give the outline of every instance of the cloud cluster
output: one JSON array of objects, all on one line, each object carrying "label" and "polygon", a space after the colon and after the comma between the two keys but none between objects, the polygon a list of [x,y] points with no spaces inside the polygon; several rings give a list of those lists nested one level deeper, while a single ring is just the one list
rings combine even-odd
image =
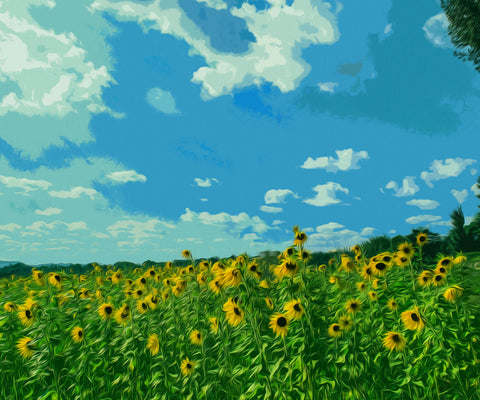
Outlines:
[{"label": "cloud cluster", "polygon": [[357,152],[350,148],[343,150],[336,150],[337,158],[331,157],[319,157],[315,159],[308,157],[307,159],[301,167],[305,169],[324,169],[328,172],[346,171],[360,168],[359,161],[368,159],[368,155],[367,151],[361,151]]},{"label": "cloud cluster", "polygon": [[312,198],[304,200],[305,203],[315,206],[320,207],[328,206],[334,204],[342,202],[336,198],[336,192],[341,192],[349,195],[349,190],[343,187],[339,184],[334,182],[327,182],[326,184],[320,185],[316,185],[312,190],[318,193]]},{"label": "cloud cluster", "polygon": [[342,224],[335,222],[330,222],[326,224],[318,226],[314,229],[314,233],[309,234],[309,248],[316,251],[327,251],[345,248],[349,248],[356,244],[360,244],[374,234],[375,229],[371,227],[366,227],[359,231],[348,229]]},{"label": "cloud cluster", "polygon": [[[109,12],[122,21],[137,21],[146,31],[153,29],[186,42],[191,48],[191,52],[202,57],[207,65],[198,69],[193,75],[192,82],[202,84],[202,98],[207,99],[229,94],[235,89],[269,82],[283,92],[293,91],[309,71],[309,66],[301,57],[301,49],[317,44],[331,44],[337,41],[339,36],[335,17],[328,2],[314,2],[310,0],[297,0],[288,6],[285,0],[268,0],[270,8],[260,11],[253,5],[244,2],[240,8],[231,7],[231,15],[244,19],[250,33],[254,36],[255,41],[250,43],[248,53],[239,55],[218,51],[212,47],[210,39],[189,19],[184,11],[178,4],[156,0],[147,4],[140,4],[132,1],[116,2],[108,0],[95,0],[89,8],[94,12]],[[223,8],[219,1],[208,0],[207,4]]]},{"label": "cloud cluster", "polygon": [[424,199],[413,199],[406,202],[407,205],[412,205],[425,210],[429,210],[437,208],[440,204],[438,202],[434,200]]},{"label": "cloud cluster", "polygon": [[[384,189],[393,190],[395,197],[401,197],[412,196],[420,190],[418,186],[415,183],[415,177],[411,176],[406,176],[402,182],[402,186],[399,186],[397,182],[393,181],[388,182]],[[383,189],[382,190],[383,193]]]},{"label": "cloud cluster", "polygon": [[204,179],[198,178],[194,178],[194,183],[195,181],[196,186],[203,187],[210,187],[212,186],[212,182],[219,183],[219,180],[215,178],[208,178],[208,177]]},{"label": "cloud cluster", "polygon": [[140,174],[133,170],[126,170],[124,171],[120,171],[112,172],[107,175],[107,178],[114,182],[111,182],[117,184],[122,184],[130,182],[140,182],[144,183],[147,179],[144,175]]},{"label": "cloud cluster", "polygon": [[429,187],[433,187],[433,182],[440,180],[458,176],[470,165],[474,164],[477,160],[469,159],[463,159],[458,157],[454,159],[450,158],[443,161],[441,160],[434,160],[430,167],[429,166],[429,171],[422,171],[420,175],[421,179],[425,181],[425,182]]}]

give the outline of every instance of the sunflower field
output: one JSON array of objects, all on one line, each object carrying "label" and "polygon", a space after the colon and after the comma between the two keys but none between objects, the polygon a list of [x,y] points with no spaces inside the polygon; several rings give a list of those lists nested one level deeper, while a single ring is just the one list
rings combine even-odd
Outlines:
[{"label": "sunflower field", "polygon": [[480,399],[480,312],[472,305],[468,272],[476,268],[466,255],[439,255],[434,265],[426,265],[421,249],[428,241],[428,234],[419,234],[415,243],[404,242],[395,249],[366,258],[360,244],[333,258],[325,265],[311,265],[306,247],[307,234],[294,226],[294,242],[270,265],[260,258],[250,258],[246,255],[214,262],[195,260],[188,250],[181,252],[188,265],[180,267],[168,262],[129,270],[97,265],[88,273],[78,275],[61,271],[48,273],[33,268],[31,275],[0,280],[0,394],[1,400],[26,399],[149,399],[389,399]]}]

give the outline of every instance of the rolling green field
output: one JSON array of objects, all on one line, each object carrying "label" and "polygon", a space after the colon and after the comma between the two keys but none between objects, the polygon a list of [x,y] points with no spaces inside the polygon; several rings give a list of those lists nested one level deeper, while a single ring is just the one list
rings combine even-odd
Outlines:
[{"label": "rolling green field", "polygon": [[272,265],[263,259],[243,256],[214,263],[194,259],[188,250],[182,254],[189,263],[185,268],[170,263],[128,270],[96,265],[85,275],[77,275],[64,271],[45,273],[35,268],[29,277],[1,279],[0,287],[0,399],[292,399],[480,399],[480,253],[439,254],[434,264],[426,264],[421,251],[429,236],[420,233],[414,243],[403,242],[397,249],[366,258],[360,245],[322,265],[313,265],[305,248],[307,236],[296,228],[294,241]]}]

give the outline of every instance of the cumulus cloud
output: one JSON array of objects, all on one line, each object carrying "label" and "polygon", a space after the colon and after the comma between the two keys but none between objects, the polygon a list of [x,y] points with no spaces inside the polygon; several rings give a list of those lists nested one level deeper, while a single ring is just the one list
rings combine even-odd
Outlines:
[{"label": "cumulus cloud", "polygon": [[403,179],[401,188],[396,181],[392,181],[388,182],[384,189],[394,190],[394,196],[399,197],[412,196],[419,191],[419,187],[415,183],[415,177],[411,176],[408,176]]},{"label": "cumulus cloud", "polygon": [[360,160],[368,159],[368,153],[365,151],[356,152],[351,149],[340,150],[336,150],[337,158],[331,157],[319,157],[315,159],[308,157],[307,159],[301,167],[305,169],[317,169],[319,168],[324,169],[328,172],[346,171],[361,168],[358,164]]},{"label": "cumulus cloud", "polygon": [[291,195],[295,198],[297,198],[296,194],[294,194],[291,190],[285,189],[271,189],[265,193],[264,199],[266,204],[285,203],[285,201],[286,197]]},{"label": "cumulus cloud", "polygon": [[412,205],[417,207],[421,209],[425,209],[429,210],[437,208],[440,204],[438,202],[434,200],[424,199],[413,199],[406,202],[407,205]]},{"label": "cumulus cloud", "polygon": [[422,171],[420,176],[425,182],[429,187],[433,187],[432,182],[452,177],[456,177],[460,175],[469,165],[474,164],[477,160],[469,159],[463,159],[458,157],[454,159],[450,158],[443,161],[441,160],[434,160],[429,169],[431,171]]},{"label": "cumulus cloud", "polygon": [[467,189],[464,189],[460,191],[458,190],[452,189],[451,192],[452,194],[458,202],[460,204],[462,204],[468,196],[468,192]]},{"label": "cumulus cloud", "polygon": [[77,186],[69,190],[57,191],[51,191],[49,192],[50,196],[65,199],[69,198],[70,199],[75,199],[79,198],[83,194],[93,199],[95,194],[98,192],[95,189],[91,188],[86,188],[81,186]]},{"label": "cumulus cloud", "polygon": [[309,248],[316,251],[329,251],[339,249],[349,248],[366,240],[374,233],[375,229],[371,227],[366,227],[358,231],[348,229],[342,224],[335,222],[329,222],[329,223],[315,227],[315,232],[309,235],[308,244],[309,242]]},{"label": "cumulus cloud", "polygon": [[219,183],[218,179],[214,178],[208,178],[204,179],[198,178],[194,178],[194,181],[197,186],[202,187],[210,187],[212,186],[212,182]]},{"label": "cumulus cloud", "polygon": [[441,216],[427,215],[416,215],[418,216],[413,216],[406,219],[406,222],[410,224],[420,224],[426,222],[432,222],[440,220],[442,218]]},{"label": "cumulus cloud", "polygon": [[209,7],[218,10],[227,9],[227,4],[222,0],[196,0],[200,3],[204,3]]},{"label": "cumulus cloud", "polygon": [[34,191],[39,189],[42,190],[47,190],[52,184],[44,180],[36,180],[25,178],[18,178],[10,176],[6,176],[0,175],[0,183],[4,184],[7,188],[19,188],[23,190],[23,192],[15,192],[18,194],[23,194],[27,195],[29,192]]},{"label": "cumulus cloud", "polygon": [[192,82],[202,85],[201,96],[207,99],[229,94],[235,89],[270,82],[282,92],[288,92],[297,88],[301,80],[308,74],[310,66],[301,58],[301,49],[317,44],[332,44],[338,40],[339,34],[334,13],[330,9],[330,4],[326,2],[314,2],[310,0],[297,0],[290,5],[286,5],[286,0],[269,0],[270,7],[265,10],[259,10],[253,5],[244,2],[240,8],[232,7],[230,11],[233,16],[244,19],[248,29],[256,40],[250,44],[247,54],[235,54],[218,51],[212,47],[210,40],[187,16],[182,8],[177,3],[173,4],[157,1],[144,4],[133,2],[116,2],[108,0],[95,0],[90,7],[91,11],[110,12],[120,21],[137,21],[146,31],[154,29],[184,41],[191,47],[192,53],[200,55],[207,65],[194,72]]},{"label": "cumulus cloud", "polygon": [[87,224],[83,221],[73,222],[69,223],[59,220],[48,223],[44,221],[38,221],[31,224],[25,227],[25,229],[33,231],[40,233],[46,233],[59,227],[63,227],[68,231],[87,230]]},{"label": "cumulus cloud", "polygon": [[316,185],[312,190],[318,193],[313,198],[304,200],[305,203],[315,206],[320,207],[326,206],[339,203],[342,202],[336,198],[336,192],[339,191],[344,193],[348,195],[349,193],[348,189],[344,188],[339,184],[334,182],[329,182],[323,185]]},{"label": "cumulus cloud", "polygon": [[180,113],[176,106],[175,100],[171,92],[157,88],[151,88],[146,95],[146,102],[156,109],[166,114],[178,114]]},{"label": "cumulus cloud", "polygon": [[272,223],[273,226],[279,225],[285,223],[285,221],[279,220],[274,220]]},{"label": "cumulus cloud", "polygon": [[279,207],[275,207],[262,205],[260,208],[261,211],[268,213],[279,213],[283,211],[283,208]]},{"label": "cumulus cloud", "polygon": [[445,13],[442,12],[429,18],[426,22],[423,27],[427,40],[437,47],[444,48],[454,48],[454,47],[450,40],[448,33],[448,27],[449,23]]},{"label": "cumulus cloud", "polygon": [[478,197],[479,195],[480,197],[480,188],[477,184],[473,184],[470,188],[470,189],[474,194],[474,195]]},{"label": "cumulus cloud", "polygon": [[113,172],[108,174],[107,177],[115,183],[141,182],[146,182],[146,178],[144,175],[140,174],[133,170],[127,170],[123,171],[119,171]]},{"label": "cumulus cloud", "polygon": [[0,225],[0,230],[4,231],[13,232],[22,228],[21,225],[19,225],[15,223],[11,223],[4,225]]},{"label": "cumulus cloud", "polygon": [[392,24],[389,24],[385,26],[384,30],[384,34],[387,34],[391,32],[392,30]]},{"label": "cumulus cloud", "polygon": [[335,89],[338,85],[338,83],[334,82],[320,82],[318,85],[318,86],[320,90],[325,92],[334,93]]},{"label": "cumulus cloud", "polygon": [[53,207],[49,207],[48,209],[42,210],[37,209],[35,212],[36,214],[44,216],[48,216],[60,214],[64,211],[63,210],[58,208]]}]

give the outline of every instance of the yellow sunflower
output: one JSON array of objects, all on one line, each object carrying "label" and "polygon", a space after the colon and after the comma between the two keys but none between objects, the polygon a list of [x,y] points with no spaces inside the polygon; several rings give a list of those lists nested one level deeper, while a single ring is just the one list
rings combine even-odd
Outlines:
[{"label": "yellow sunflower", "polygon": [[195,369],[196,362],[192,361],[191,362],[187,356],[182,362],[180,367],[181,371],[182,374],[186,376],[193,374],[193,373]]},{"label": "yellow sunflower", "polygon": [[33,339],[29,337],[24,337],[20,339],[17,342],[16,346],[21,356],[25,359],[32,357],[34,353]]},{"label": "yellow sunflower", "polygon": [[150,352],[152,356],[156,355],[159,351],[160,345],[158,336],[154,333],[153,333],[149,335],[147,342],[147,348]]},{"label": "yellow sunflower", "polygon": [[233,299],[231,299],[225,303],[223,307],[223,311],[226,312],[226,319],[229,324],[235,327],[237,326],[244,321],[245,316],[244,312],[237,304]]},{"label": "yellow sunflower", "polygon": [[50,273],[48,278],[48,282],[53,286],[59,288],[61,287],[62,280],[62,276],[56,273]]},{"label": "yellow sunflower", "polygon": [[242,282],[242,276],[241,271],[239,268],[235,267],[230,267],[225,270],[225,271],[223,275],[223,284],[227,286],[236,287]]},{"label": "yellow sunflower", "polygon": [[191,252],[188,250],[183,250],[181,253],[182,257],[186,259],[188,259],[192,257]]},{"label": "yellow sunflower", "polygon": [[300,246],[304,244],[308,238],[308,236],[302,231],[300,231],[295,233],[294,245],[300,245]]},{"label": "yellow sunflower", "polygon": [[215,294],[219,294],[223,286],[223,280],[219,277],[217,277],[209,282],[209,287],[211,291]]},{"label": "yellow sunflower", "polygon": [[31,310],[23,306],[18,307],[19,311],[18,316],[23,326],[28,327],[29,327],[33,324],[34,320],[34,316]]},{"label": "yellow sunflower", "polygon": [[355,313],[361,310],[361,301],[358,299],[348,299],[345,306],[347,312],[354,313]]},{"label": "yellow sunflower", "polygon": [[374,291],[369,291],[368,294],[369,299],[373,301],[376,301],[378,297],[377,298],[377,293]]},{"label": "yellow sunflower", "polygon": [[362,282],[358,282],[356,283],[357,289],[361,292],[363,292],[367,290],[367,286],[365,282],[361,281]]},{"label": "yellow sunflower", "polygon": [[463,288],[460,287],[456,285],[454,285],[446,290],[443,295],[446,300],[450,302],[455,302],[456,299],[461,296],[463,292]]},{"label": "yellow sunflower", "polygon": [[386,273],[389,266],[389,263],[386,262],[382,260],[380,261],[375,261],[371,262],[369,266],[372,268],[372,271],[375,276],[384,276]]},{"label": "yellow sunflower", "polygon": [[417,282],[423,287],[428,286],[432,283],[432,272],[429,270],[424,270],[417,278]]},{"label": "yellow sunflower", "polygon": [[136,307],[137,311],[141,314],[145,314],[149,309],[149,307],[148,302],[144,299],[138,299],[136,303]]},{"label": "yellow sunflower", "polygon": [[279,313],[277,313],[272,316],[271,315],[269,326],[274,332],[277,336],[282,335],[280,336],[285,337],[288,331],[289,323],[289,321],[286,315]]},{"label": "yellow sunflower", "polygon": [[83,341],[84,337],[84,330],[80,327],[77,326],[72,329],[71,334],[72,338],[74,342],[79,343]]},{"label": "yellow sunflower", "polygon": [[388,348],[390,352],[395,351],[401,351],[405,348],[406,344],[406,340],[404,339],[400,333],[388,331],[385,335],[384,339],[383,340],[383,345]]},{"label": "yellow sunflower", "polygon": [[10,302],[6,302],[3,307],[5,311],[12,313],[17,310],[17,305],[15,303],[8,301]]},{"label": "yellow sunflower", "polygon": [[190,337],[190,339],[193,345],[201,345],[203,341],[203,337],[200,331],[196,329],[195,329],[191,332]]},{"label": "yellow sunflower", "polygon": [[293,260],[287,259],[281,264],[280,265],[279,273],[276,275],[280,278],[281,277],[287,276],[292,277],[298,272],[298,267],[297,263]]},{"label": "yellow sunflower", "polygon": [[323,264],[319,266],[318,269],[319,272],[325,272],[326,270],[326,266],[327,265]]},{"label": "yellow sunflower", "polygon": [[423,246],[428,242],[428,235],[425,233],[419,233],[416,238],[416,241],[418,245],[422,247]]},{"label": "yellow sunflower", "polygon": [[457,265],[462,263],[466,261],[467,259],[464,255],[460,253],[459,255],[454,258],[453,263],[455,265]]},{"label": "yellow sunflower", "polygon": [[433,276],[432,281],[433,285],[436,286],[440,286],[444,284],[445,284],[446,280],[445,278],[445,274],[437,273]]},{"label": "yellow sunflower", "polygon": [[394,311],[398,309],[398,305],[395,299],[391,298],[390,298],[387,303],[388,308],[392,311]]},{"label": "yellow sunflower", "polygon": [[285,315],[291,320],[300,320],[304,312],[304,309],[301,303],[301,299],[295,299],[286,303],[284,306]]},{"label": "yellow sunflower", "polygon": [[265,298],[265,301],[267,306],[271,311],[274,307],[273,302],[271,298],[269,297],[267,298]]},{"label": "yellow sunflower", "polygon": [[442,257],[437,263],[437,269],[441,267],[445,268],[443,269],[448,269],[452,267],[454,263],[454,258],[450,256],[445,256],[447,257]]},{"label": "yellow sunflower", "polygon": [[419,312],[418,307],[415,308],[411,310],[404,311],[401,315],[401,319],[407,329],[412,330],[417,330],[419,331],[423,329],[425,325],[424,324],[422,317]]},{"label": "yellow sunflower", "polygon": [[216,317],[211,317],[210,319],[209,317],[210,327],[210,331],[215,334],[219,333],[218,332],[219,326],[218,321]]},{"label": "yellow sunflower", "polygon": [[124,324],[129,320],[130,316],[130,307],[126,304],[124,304],[114,312],[114,316],[117,323],[120,324]]},{"label": "yellow sunflower", "polygon": [[352,259],[348,256],[344,254],[342,254],[341,257],[341,265],[339,269],[339,270],[343,270],[342,269],[348,272],[352,272],[355,268],[355,264]]},{"label": "yellow sunflower", "polygon": [[414,246],[409,242],[402,242],[397,248],[398,252],[401,253],[400,256],[404,256],[410,259],[414,256],[415,250]]},{"label": "yellow sunflower", "polygon": [[262,280],[259,284],[259,286],[263,288],[268,289],[270,286],[267,280],[263,279],[265,280]]},{"label": "yellow sunflower", "polygon": [[330,337],[336,338],[340,337],[342,334],[342,332],[340,324],[336,323],[332,323],[329,327],[328,329],[328,333]]},{"label": "yellow sunflower", "polygon": [[338,322],[342,331],[348,331],[352,328],[353,324],[353,322],[350,316],[348,315],[344,315],[339,318],[339,322]]},{"label": "yellow sunflower", "polygon": [[103,320],[107,320],[111,318],[113,315],[115,310],[113,305],[109,303],[105,303],[101,305],[98,310],[99,315],[101,316]]}]

